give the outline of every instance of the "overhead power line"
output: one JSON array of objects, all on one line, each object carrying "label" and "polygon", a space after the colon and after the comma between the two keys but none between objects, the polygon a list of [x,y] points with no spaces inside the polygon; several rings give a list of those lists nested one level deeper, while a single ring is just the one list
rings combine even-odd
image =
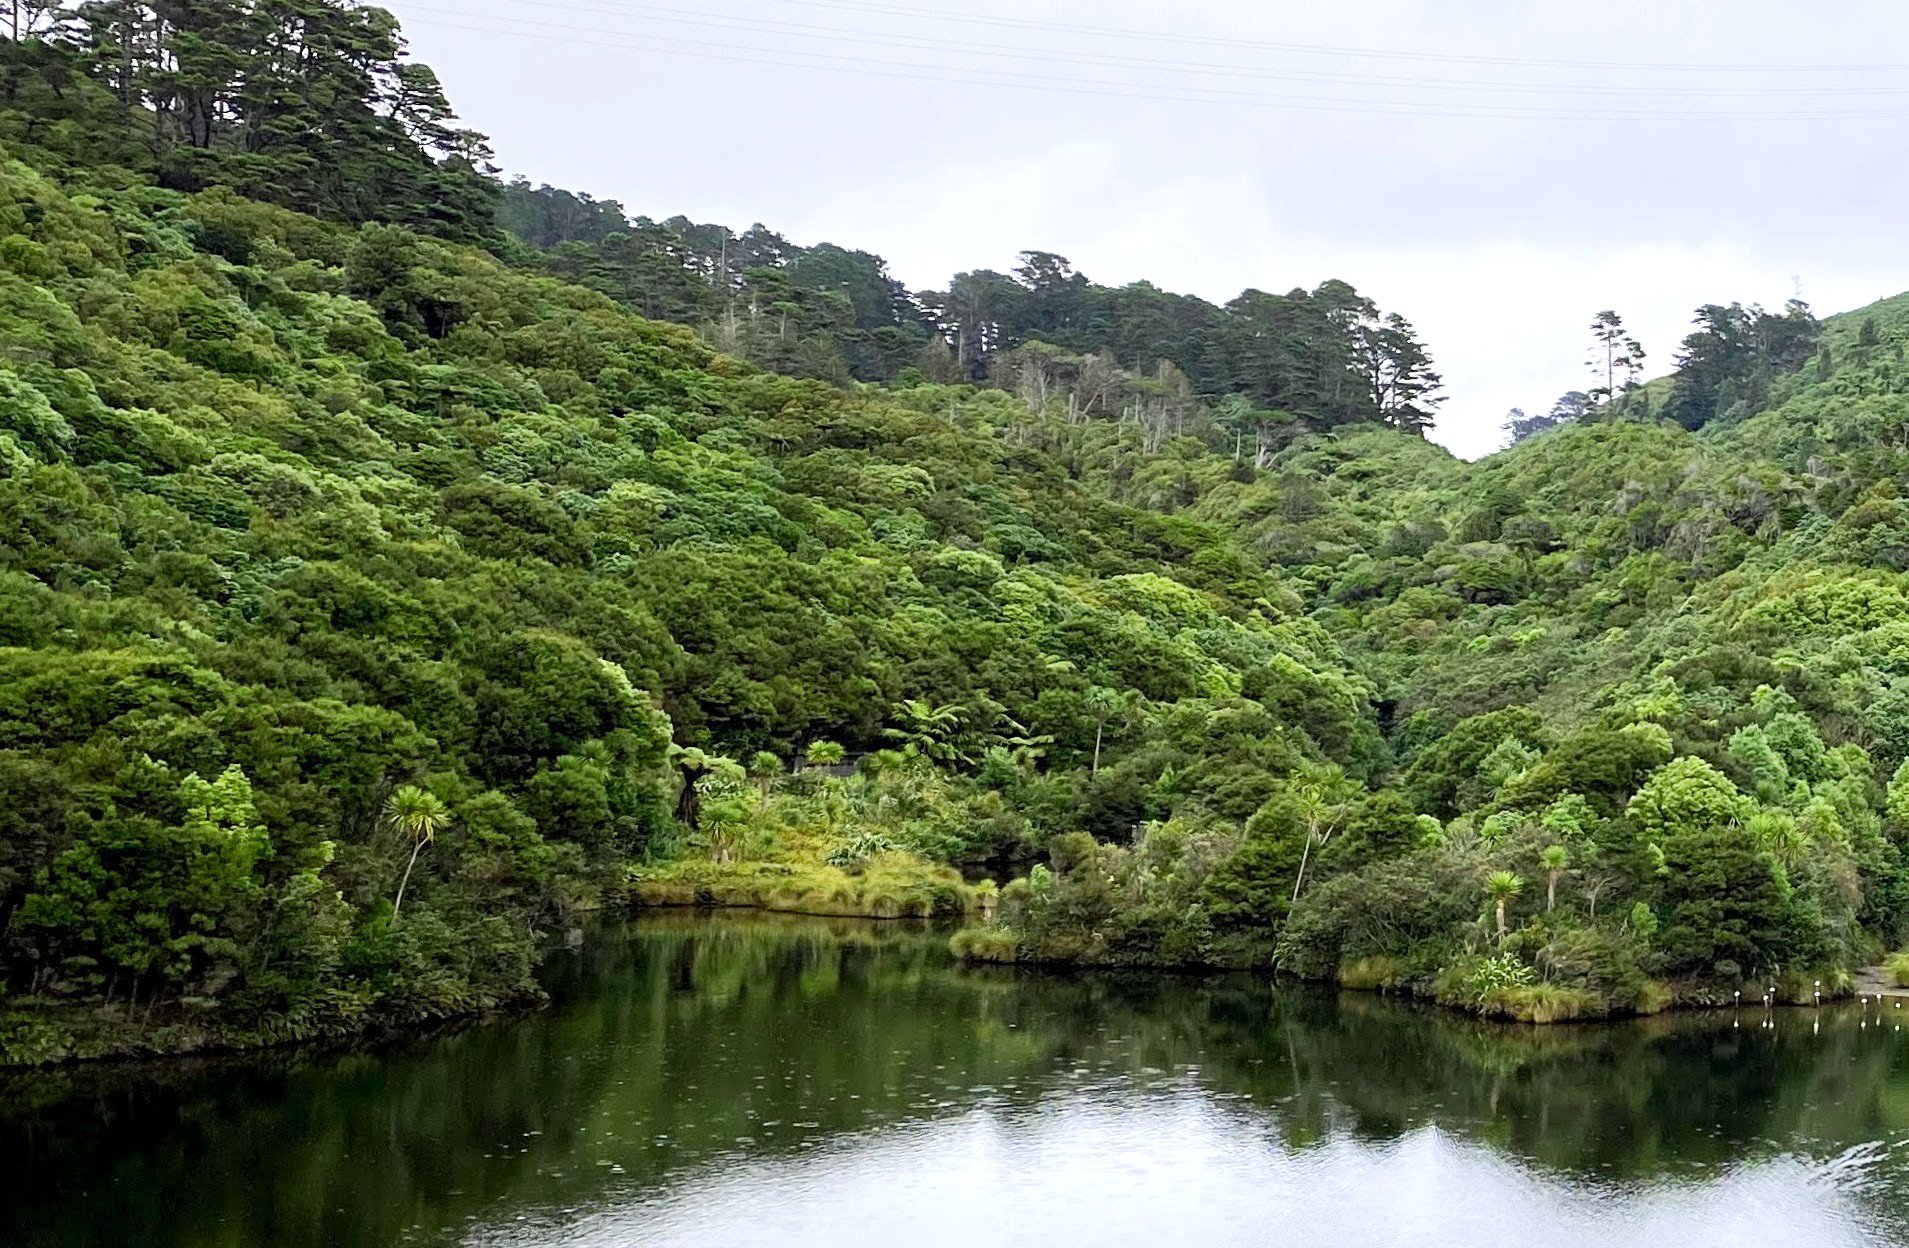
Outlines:
[{"label": "overhead power line", "polygon": [[489,14],[474,17],[463,9],[448,10],[407,3],[406,10],[457,17],[428,17],[414,23],[590,47],[613,47],[702,59],[790,68],[808,68],[921,82],[1002,87],[1051,93],[1163,102],[1214,103],[1283,110],[1401,116],[1489,119],[1607,121],[1749,121],[1902,119],[1909,116],[1906,109],[1681,110],[1654,108],[1571,108],[1549,105],[1379,99],[1242,90],[1171,83],[1150,83],[1023,73],[974,64],[936,64],[777,47],[741,46],[726,42]]},{"label": "overhead power line", "polygon": [[673,25],[855,45],[947,52],[1045,64],[1061,63],[1188,75],[1448,91],[1658,98],[1681,95],[1715,98],[1722,96],[1899,96],[1909,94],[1909,81],[1890,84],[1647,86],[1409,76],[1132,56],[1061,48],[976,47],[971,39],[945,37],[724,15],[628,0],[509,0],[524,7],[636,18]]},{"label": "overhead power line", "polygon": [[1845,63],[1816,64],[1614,61],[1531,58],[1309,44],[1104,26],[1100,25],[949,12],[851,0],[779,0],[784,4],[870,15],[902,16],[912,19],[1048,31],[1104,38],[1278,51],[1306,55],[1461,64],[1597,70],[1639,70],[1653,72],[1794,72],[1817,73],[1897,72],[1909,71],[1909,63]]}]

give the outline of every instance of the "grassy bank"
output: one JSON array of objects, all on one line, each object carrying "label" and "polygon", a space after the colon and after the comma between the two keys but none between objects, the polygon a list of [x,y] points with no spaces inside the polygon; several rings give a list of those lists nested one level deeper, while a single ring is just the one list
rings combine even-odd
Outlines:
[{"label": "grassy bank", "polygon": [[[358,992],[338,991],[294,1015],[263,1014],[253,1017],[211,1000],[169,1001],[155,1008],[121,1002],[80,1002],[31,997],[0,1000],[0,1067],[242,1051],[286,1045],[347,1043],[369,1037],[418,1031],[503,1010],[533,1008],[543,999],[528,971],[508,990],[473,992],[454,964],[456,950],[445,949],[435,992],[409,991],[398,1005],[369,986]],[[869,919],[954,919],[986,912],[995,891],[991,881],[971,886],[956,871],[906,851],[786,825],[773,837],[755,838],[745,860],[729,861],[694,853],[665,862],[630,868],[626,880],[608,881],[594,896],[610,906],[740,908],[803,915]]]},{"label": "grassy bank", "polygon": [[829,838],[789,832],[779,838],[769,856],[742,861],[723,861],[706,857],[686,858],[631,870],[630,895],[641,906],[744,907],[785,913],[880,919],[961,917],[982,909],[994,889],[991,883],[968,885],[956,871],[900,849],[880,849],[863,857],[844,857]]},{"label": "grassy bank", "polygon": [[[1787,972],[1770,984],[1746,984],[1736,989],[1719,989],[1715,984],[1639,979],[1615,991],[1598,991],[1579,985],[1535,981],[1514,968],[1521,965],[1508,958],[1473,955],[1436,967],[1421,967],[1399,958],[1373,956],[1347,960],[1331,975],[1296,977],[1356,991],[1408,997],[1483,1018],[1538,1025],[1650,1016],[1674,1009],[1712,1009],[1740,1003],[1762,1005],[1764,994],[1774,988],[1774,1005],[1808,1006],[1850,997],[1854,983],[1846,971]],[[1271,961],[1238,950],[1167,964],[1155,959],[1122,959],[1103,952],[1088,958],[1081,951],[1029,946],[1002,925],[989,923],[965,928],[951,936],[950,949],[958,959],[977,964],[1210,971],[1279,970]],[[1888,964],[1891,973],[1909,980],[1909,955],[1898,955]]]}]

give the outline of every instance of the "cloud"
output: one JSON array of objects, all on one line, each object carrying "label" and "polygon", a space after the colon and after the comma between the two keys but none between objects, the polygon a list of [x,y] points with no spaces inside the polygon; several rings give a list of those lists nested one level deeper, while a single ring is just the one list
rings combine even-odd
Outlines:
[{"label": "cloud", "polygon": [[1586,325],[1599,309],[1616,308],[1648,348],[1653,372],[1668,367],[1696,305],[1737,300],[1781,304],[1798,276],[1819,313],[1845,309],[1909,288],[1909,244],[1896,219],[1905,177],[1891,158],[1909,131],[1909,91],[1894,71],[1862,69],[1909,40],[1909,6],[1861,0],[1828,21],[1804,20],[1788,0],[1743,0],[1724,23],[1703,7],[1617,0],[1592,8],[1490,0],[1271,6],[1242,0],[1194,6],[1052,0],[931,9],[912,0],[724,0],[701,8],[586,0],[528,6],[505,0],[396,0],[393,6],[467,118],[492,135],[507,168],[623,202],[634,213],[770,225],[799,242],[829,241],[882,253],[911,285],[939,285],[958,269],[1008,268],[1022,248],[1058,251],[1099,282],[1140,280],[1222,301],[1250,286],[1279,291],[1337,276],[1416,322],[1444,373],[1450,395],[1435,436],[1468,456],[1491,449],[1508,406],[1539,407],[1585,382]]}]

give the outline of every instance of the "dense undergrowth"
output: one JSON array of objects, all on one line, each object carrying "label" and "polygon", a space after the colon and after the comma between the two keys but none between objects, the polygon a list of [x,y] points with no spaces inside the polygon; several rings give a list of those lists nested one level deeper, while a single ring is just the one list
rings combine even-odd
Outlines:
[{"label": "dense undergrowth", "polygon": [[[536,953],[594,908],[635,900],[884,915],[990,916],[957,946],[974,959],[1166,966],[1256,966],[1423,994],[1479,1012],[1557,1020],[1762,993],[1803,1000],[1902,943],[1909,914],[1909,515],[1896,486],[1909,466],[1909,298],[1828,322],[1806,364],[1752,360],[1694,402],[1691,371],[1470,465],[1413,432],[1427,412],[1357,400],[1359,344],[1403,345],[1348,289],[1228,309],[1315,336],[1297,353],[1266,333],[1228,330],[1213,395],[1153,361],[1118,292],[1072,284],[1092,322],[983,357],[957,318],[923,333],[989,384],[936,382],[912,365],[881,386],[776,375],[714,349],[728,331],[643,320],[643,275],[710,281],[651,261],[569,285],[561,263],[432,206],[486,202],[451,159],[381,165],[397,199],[357,203],[259,162],[133,142],[152,121],[85,76],[36,97],[9,43],[14,102],[0,124],[0,580],[0,1055],[23,1061],[122,1049],[269,1042],[413,1023],[534,999]],[[995,894],[956,870],[1041,862]],[[764,316],[761,273],[715,302]],[[370,153],[389,147],[388,126],[354,113]]]},{"label": "dense undergrowth", "polygon": [[[9,237],[0,291],[6,358],[0,651],[0,893],[8,992],[200,1033],[250,1038],[466,1012],[531,996],[534,951],[581,911],[627,896],[632,863],[652,890],[695,872],[654,865],[680,855],[785,864],[806,843],[825,858],[862,835],[889,839],[862,873],[810,859],[797,891],[878,911],[965,908],[967,896],[927,864],[1021,855],[1083,824],[1117,836],[1145,813],[1161,769],[1230,811],[1250,811],[1280,768],[1374,748],[1363,685],[1275,576],[1209,524],[1165,514],[1108,487],[1133,457],[1133,428],[1108,420],[1067,433],[1069,469],[1018,399],[969,386],[854,393],[757,372],[596,296],[466,249],[379,224],[344,227],[229,195],[68,184],[12,160],[0,172]],[[810,792],[785,772],[840,739],[862,765]],[[1273,702],[1289,708],[1290,742],[1274,731]],[[1218,732],[1241,748],[1207,766]]]}]

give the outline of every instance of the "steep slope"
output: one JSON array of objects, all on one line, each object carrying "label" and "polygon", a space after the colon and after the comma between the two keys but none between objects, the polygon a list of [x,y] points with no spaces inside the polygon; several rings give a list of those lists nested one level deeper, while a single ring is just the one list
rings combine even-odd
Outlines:
[{"label": "steep slope", "polygon": [[[763,374],[586,292],[396,228],[331,225],[219,192],[66,190],[17,161],[1,168],[0,514],[0,808],[0,909],[7,983],[18,993],[132,1005],[180,1029],[216,1020],[227,1034],[287,1035],[467,1009],[523,993],[536,940],[640,863],[705,852],[727,861],[846,830],[809,776],[737,847],[729,756],[770,751],[764,785],[822,740],[859,752],[900,746],[886,806],[852,822],[893,832],[867,852],[963,859],[1029,846],[1082,823],[1120,834],[1159,803],[1110,768],[1083,804],[1070,769],[1128,749],[1106,691],[1135,690],[1166,726],[1149,735],[1148,779],[1179,769],[1178,792],[1243,818],[1295,767],[1330,761],[1371,772],[1383,753],[1362,682],[1278,578],[1211,524],[1138,506],[1094,486],[1085,465],[1128,457],[1139,430],[1103,421],[1055,446],[1016,399],[963,387],[854,392]],[[1236,720],[1224,757],[1212,750],[1215,715]],[[27,1020],[21,1051],[60,1052]]]},{"label": "steep slope", "polygon": [[[1385,427],[1281,433],[1251,453],[1203,404],[1154,420],[1145,387],[1096,412],[1064,369],[1039,388],[838,388],[761,373],[594,294],[392,226],[328,224],[222,193],[66,188],[17,162],[4,173],[5,505],[4,827],[7,982],[41,998],[137,1002],[169,1024],[272,1036],[467,1009],[524,992],[537,935],[624,886],[694,897],[746,876],[750,895],[867,887],[910,864],[1049,854],[975,940],[991,956],[1184,963],[1275,960],[1305,973],[1404,983],[1479,1007],[1542,1015],[1649,1006],[1768,977],[1836,977],[1903,929],[1902,822],[1884,787],[1909,748],[1891,474],[1897,363],[1888,330],[1831,325],[1830,360],[1776,381],[1769,413],[1694,433],[1642,418],[1565,426],[1475,465]],[[789,771],[866,754],[852,774]]]},{"label": "steep slope", "polygon": [[[150,35],[121,60],[81,38],[0,40],[11,90],[1,108],[0,419],[0,1056],[37,1060],[108,1048],[280,1039],[460,1013],[532,995],[535,952],[590,907],[625,900],[732,900],[886,914],[997,910],[961,940],[975,957],[1177,965],[1266,964],[1526,1018],[1567,1017],[1846,983],[1909,926],[1909,523],[1896,485],[1909,465],[1909,296],[1834,319],[1713,305],[1680,373],[1473,465],[1424,441],[1438,380],[1410,329],[1340,284],[1212,306],[1148,286],[1099,288],[1047,253],[910,295],[869,254],[664,222],[518,188],[505,214],[550,251],[531,254],[496,233],[482,152],[376,10],[258,2],[208,12],[192,40],[144,5],[82,12]],[[274,34],[309,17],[342,34],[323,56],[282,62]],[[998,895],[953,870],[1027,869]]]},{"label": "steep slope", "polygon": [[[1409,811],[1440,821],[1417,832],[1371,824],[1373,803],[1329,773],[1312,773],[1253,815],[1238,846],[1204,860],[1170,836],[1129,851],[1077,847],[1009,904],[1005,941],[975,938],[977,955],[1129,960],[1276,940],[1276,961],[1302,973],[1412,986],[1452,1001],[1539,1018],[1713,996],[1757,983],[1806,1000],[1815,979],[1847,984],[1840,969],[1903,937],[1909,687],[1901,643],[1908,634],[1893,475],[1901,469],[1899,332],[1880,328],[1894,302],[1832,322],[1824,356],[1773,384],[1769,411],[1693,433],[1652,418],[1646,406],[1554,430],[1471,466],[1378,432],[1302,440],[1249,480],[1209,467],[1189,513],[1236,531],[1275,561],[1376,690],[1375,705],[1398,769],[1378,779]],[[1133,936],[1126,915],[1167,927]]]}]

